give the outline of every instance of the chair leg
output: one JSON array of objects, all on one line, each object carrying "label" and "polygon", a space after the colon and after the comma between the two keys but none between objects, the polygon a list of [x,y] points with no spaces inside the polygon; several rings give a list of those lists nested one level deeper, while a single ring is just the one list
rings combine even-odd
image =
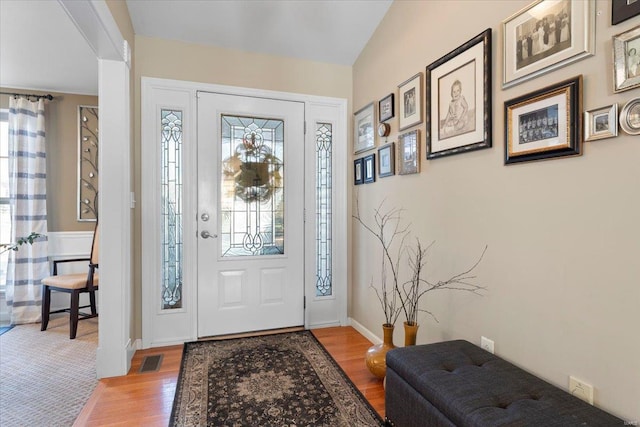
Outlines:
[{"label": "chair leg", "polygon": [[89,294],[90,299],[91,313],[92,315],[96,315],[97,313],[96,302],[95,295],[95,291],[90,291]]},{"label": "chair leg", "polygon": [[42,316],[41,331],[45,331],[48,325],[50,314],[50,307],[51,291],[48,285],[42,285],[43,289],[43,295],[42,308],[41,306],[42,312]]},{"label": "chair leg", "polygon": [[75,289],[71,294],[70,320],[70,339],[75,339],[76,337],[78,323],[79,311],[79,299],[80,293]]}]

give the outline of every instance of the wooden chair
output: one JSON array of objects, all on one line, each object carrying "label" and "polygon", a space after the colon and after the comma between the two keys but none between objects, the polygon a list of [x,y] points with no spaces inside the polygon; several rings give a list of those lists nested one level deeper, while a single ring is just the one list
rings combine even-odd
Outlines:
[{"label": "wooden chair", "polygon": [[[75,339],[79,320],[98,317],[96,306],[95,291],[98,289],[99,281],[97,270],[99,266],[98,262],[99,228],[97,222],[96,224],[93,239],[90,258],[84,258],[55,260],[53,263],[53,275],[42,280],[43,291],[42,314],[42,320],[41,331],[45,331],[48,325],[50,314],[64,312],[70,312],[70,339]],[[88,273],[58,275],[58,264],[62,263],[77,262],[88,261]],[[70,294],[70,308],[63,309],[54,311],[50,311],[51,296],[51,290]],[[90,301],[90,305],[80,307],[79,302],[80,294],[89,293]],[[91,314],[80,312],[80,309],[91,307]]]}]

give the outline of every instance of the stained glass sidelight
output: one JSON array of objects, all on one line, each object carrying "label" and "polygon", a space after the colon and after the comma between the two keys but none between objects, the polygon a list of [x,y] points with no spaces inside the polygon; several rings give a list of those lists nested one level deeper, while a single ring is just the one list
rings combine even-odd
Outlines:
[{"label": "stained glass sidelight", "polygon": [[161,114],[161,179],[162,249],[162,309],[174,309],[182,307],[182,293],[183,231],[182,178],[182,111],[162,109]]},{"label": "stained glass sidelight", "polygon": [[316,253],[316,296],[332,296],[332,264],[331,260],[332,238],[332,223],[331,219],[332,211],[332,125],[327,123],[316,123],[316,130]]},{"label": "stained glass sidelight", "polygon": [[284,254],[284,121],[280,120],[251,117],[221,115],[221,154],[222,164],[220,196],[221,241],[223,257],[274,255]]}]

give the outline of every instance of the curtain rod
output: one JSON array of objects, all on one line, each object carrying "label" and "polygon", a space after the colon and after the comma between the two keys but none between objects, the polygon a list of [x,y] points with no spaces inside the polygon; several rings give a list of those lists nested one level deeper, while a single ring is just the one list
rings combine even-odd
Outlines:
[{"label": "curtain rod", "polygon": [[54,97],[50,94],[43,95],[29,94],[16,93],[8,92],[0,92],[0,94],[4,95],[15,96],[21,96],[29,98],[30,97],[42,98],[46,99],[50,101],[54,99]]}]

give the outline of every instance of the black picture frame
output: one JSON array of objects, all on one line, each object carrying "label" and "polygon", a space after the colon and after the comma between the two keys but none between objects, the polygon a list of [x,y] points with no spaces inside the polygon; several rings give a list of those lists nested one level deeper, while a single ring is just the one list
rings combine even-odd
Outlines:
[{"label": "black picture frame", "polygon": [[394,95],[395,94],[391,93],[379,101],[379,106],[378,110],[379,114],[379,123],[385,122],[395,116],[394,103]]},{"label": "black picture frame", "polygon": [[426,134],[427,160],[492,147],[492,79],[491,40],[492,30],[489,28],[426,67]]},{"label": "black picture frame", "polygon": [[359,158],[354,160],[354,185],[360,185],[364,183],[363,159],[364,158]]},{"label": "black picture frame", "polygon": [[505,137],[505,154],[504,161],[506,165],[524,162],[580,155],[582,140],[582,74],[575,77],[513,99],[504,103]]},{"label": "black picture frame", "polygon": [[611,24],[616,25],[629,19],[640,14],[640,0],[636,0],[632,2],[629,0],[612,0],[612,11]]},{"label": "black picture frame", "polygon": [[371,183],[375,182],[376,173],[375,172],[375,153],[365,156],[363,159],[363,171],[364,183]]}]

